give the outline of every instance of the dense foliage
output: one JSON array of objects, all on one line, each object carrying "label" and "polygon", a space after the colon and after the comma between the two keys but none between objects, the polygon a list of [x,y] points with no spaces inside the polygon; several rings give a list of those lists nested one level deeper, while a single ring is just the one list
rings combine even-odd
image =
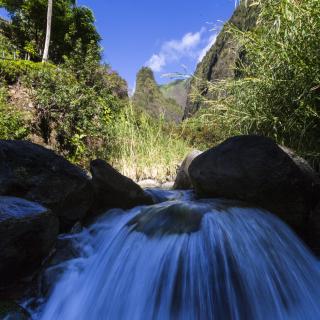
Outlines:
[{"label": "dense foliage", "polygon": [[199,135],[207,136],[207,129],[210,125],[209,135],[217,142],[222,140],[231,135],[244,134],[260,134],[272,137],[280,143],[288,146],[296,150],[315,164],[320,160],[320,70],[320,2],[316,0],[265,0],[260,3],[261,11],[257,26],[254,30],[245,32],[235,28],[228,29],[240,42],[246,57],[245,62],[238,66],[238,70],[241,77],[237,79],[224,80],[207,83],[212,99],[201,98],[203,103],[207,104],[209,108],[200,112],[195,119],[188,121],[188,125],[199,129]]},{"label": "dense foliage", "polygon": [[28,134],[28,127],[25,122],[24,116],[22,111],[16,110],[11,106],[7,102],[8,98],[7,95],[7,91],[5,86],[0,87],[0,139],[21,139],[25,138]]},{"label": "dense foliage", "polygon": [[5,59],[0,60],[0,139],[27,139],[53,149],[74,162],[86,166],[90,159],[99,157],[108,160],[124,173],[135,179],[153,178],[165,181],[169,177],[174,178],[178,164],[189,149],[188,144],[180,139],[162,117],[160,109],[165,104],[171,105],[170,114],[176,116],[176,110],[182,117],[182,109],[172,100],[164,98],[151,73],[142,87],[150,93],[146,98],[154,99],[158,109],[155,112],[156,118],[149,117],[145,112],[150,110],[143,104],[145,97],[136,106],[139,112],[134,111],[129,101],[126,82],[107,65],[101,64],[101,49],[99,45],[99,36],[93,24],[94,19],[89,9],[76,6],[71,0],[54,0],[52,35],[50,50],[50,63],[40,63],[44,42],[45,32],[46,0],[30,0],[24,1],[4,0],[0,2],[9,11],[12,22],[0,21],[0,47],[5,54]]},{"label": "dense foliage", "polygon": [[203,97],[211,99],[212,93],[209,88],[210,82],[225,79],[233,79],[239,76],[239,69],[237,69],[237,65],[243,61],[245,55],[240,45],[237,35],[229,31],[231,25],[239,31],[244,31],[252,30],[255,26],[260,10],[258,5],[251,5],[257,1],[253,0],[238,0],[239,4],[229,21],[223,26],[213,45],[208,51],[200,63],[198,64],[194,75],[191,79],[191,83],[189,91],[189,95],[184,115],[184,119],[194,115],[201,108],[207,106],[203,102]]},{"label": "dense foliage", "polygon": [[[21,60],[15,61],[0,60],[0,76],[3,81],[2,90],[7,95],[2,98],[1,108],[13,111],[0,113],[0,123],[10,122],[10,126],[6,125],[0,133],[0,138],[28,138],[36,142],[49,146],[77,163],[86,163],[89,158],[100,156],[105,157],[110,147],[110,125],[116,119],[117,115],[127,102],[127,93],[126,84],[109,66],[100,64],[99,60],[95,59],[96,55],[95,50],[89,51],[85,59],[81,60],[76,51],[74,55],[68,59],[65,64],[58,66]],[[8,85],[14,87],[19,86],[20,96],[13,105],[9,103],[8,90]],[[25,106],[24,100],[26,95],[29,101],[29,105]]]},{"label": "dense foliage", "polygon": [[[52,34],[50,48],[50,60],[56,63],[62,63],[65,56],[70,56],[74,51],[74,49],[79,42],[81,43],[82,54],[85,56],[90,46],[95,45],[98,49],[100,38],[94,25],[94,17],[91,10],[83,6],[77,7],[74,0],[55,0],[53,8]],[[44,47],[45,31],[47,13],[47,0],[0,0],[0,6],[8,10],[11,19],[11,23],[2,22],[1,25],[2,32],[8,37],[19,52],[21,57],[37,61],[41,60]]]}]

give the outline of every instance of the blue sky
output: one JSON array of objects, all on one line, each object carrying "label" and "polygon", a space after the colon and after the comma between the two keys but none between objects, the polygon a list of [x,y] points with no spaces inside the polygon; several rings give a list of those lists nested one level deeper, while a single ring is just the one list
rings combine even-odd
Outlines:
[{"label": "blue sky", "polygon": [[231,15],[235,7],[234,0],[120,0],[78,0],[78,4],[90,7],[94,12],[98,30],[102,37],[102,45],[104,49],[104,60],[108,63],[126,79],[131,89],[133,88],[137,71],[144,65],[149,65],[154,71],[158,82],[163,83],[169,80],[162,75],[178,72],[189,74],[193,72],[198,61],[215,38],[217,26],[221,25],[221,21],[226,21]]}]

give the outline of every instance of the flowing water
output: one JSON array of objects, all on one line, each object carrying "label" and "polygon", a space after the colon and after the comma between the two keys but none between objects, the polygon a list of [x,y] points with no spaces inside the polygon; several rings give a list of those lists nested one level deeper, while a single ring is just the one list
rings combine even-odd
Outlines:
[{"label": "flowing water", "polygon": [[74,241],[82,251],[79,257],[64,264],[64,273],[47,300],[35,317],[42,320],[146,320],[150,319],[217,320],[276,320],[280,319],[305,320],[320,320],[320,269],[317,261],[287,226],[271,214],[259,209],[249,208],[240,203],[222,200],[212,200],[194,201],[191,193],[168,192],[155,190],[152,192],[155,198],[162,202],[152,206],[135,208],[129,211],[115,210],[109,212],[93,225],[76,236]]}]

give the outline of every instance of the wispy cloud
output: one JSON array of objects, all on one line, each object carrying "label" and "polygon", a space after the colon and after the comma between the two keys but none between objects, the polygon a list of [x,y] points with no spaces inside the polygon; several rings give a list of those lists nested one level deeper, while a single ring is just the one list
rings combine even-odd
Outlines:
[{"label": "wispy cloud", "polygon": [[196,62],[202,57],[203,57],[215,40],[216,35],[209,34],[208,30],[205,28],[201,28],[201,30],[197,32],[189,32],[184,35],[181,39],[172,40],[164,42],[161,47],[158,53],[154,53],[151,57],[146,63],[154,72],[162,72],[167,65],[173,63],[178,62],[186,58],[193,60]]},{"label": "wispy cloud", "polygon": [[166,55],[161,52],[158,54],[153,54],[146,64],[155,72],[160,72],[167,63],[167,59]]}]

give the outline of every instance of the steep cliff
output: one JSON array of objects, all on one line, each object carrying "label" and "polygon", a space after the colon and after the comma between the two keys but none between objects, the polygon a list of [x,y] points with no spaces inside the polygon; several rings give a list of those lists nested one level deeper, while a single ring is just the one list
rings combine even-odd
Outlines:
[{"label": "steep cliff", "polygon": [[207,96],[207,89],[206,87],[207,81],[213,81],[236,77],[237,76],[236,67],[238,61],[245,58],[238,42],[230,32],[228,32],[228,26],[231,25],[243,31],[252,29],[256,24],[259,11],[258,7],[253,4],[253,0],[243,0],[238,6],[230,19],[220,32],[215,43],[207,53],[203,59],[198,65],[191,83],[190,88],[188,93],[188,97],[184,114],[184,118],[187,118],[191,116],[203,106],[200,98],[194,98],[195,93],[200,92],[203,96]]},{"label": "steep cliff", "polygon": [[137,73],[136,85],[136,89],[132,99],[134,107],[138,110],[142,110],[146,112],[153,117],[159,117],[163,115],[166,120],[178,122],[181,121],[183,114],[183,107],[179,104],[174,99],[169,96],[165,97],[155,80],[153,72],[150,68],[144,67]]}]

